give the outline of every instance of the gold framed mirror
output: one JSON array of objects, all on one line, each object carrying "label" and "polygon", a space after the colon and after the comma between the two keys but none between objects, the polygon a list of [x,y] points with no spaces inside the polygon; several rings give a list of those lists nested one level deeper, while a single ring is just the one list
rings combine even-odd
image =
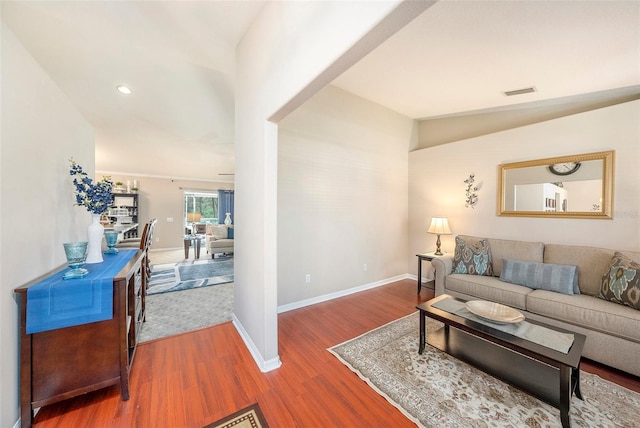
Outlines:
[{"label": "gold framed mirror", "polygon": [[614,151],[600,152],[502,164],[498,166],[498,216],[612,219]]}]

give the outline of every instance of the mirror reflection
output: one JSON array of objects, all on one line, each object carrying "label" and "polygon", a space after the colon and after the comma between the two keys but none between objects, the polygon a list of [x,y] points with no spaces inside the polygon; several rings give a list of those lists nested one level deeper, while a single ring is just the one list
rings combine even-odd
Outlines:
[{"label": "mirror reflection", "polygon": [[500,165],[499,178],[499,215],[513,215],[522,216],[596,218],[611,218],[611,203],[613,151],[536,160]]}]

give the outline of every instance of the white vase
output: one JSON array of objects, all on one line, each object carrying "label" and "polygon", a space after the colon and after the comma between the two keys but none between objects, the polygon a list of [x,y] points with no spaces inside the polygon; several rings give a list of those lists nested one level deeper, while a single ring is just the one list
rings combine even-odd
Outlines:
[{"label": "white vase", "polygon": [[104,228],[100,221],[100,214],[92,214],[92,223],[88,227],[87,231],[88,235],[88,246],[87,255],[85,263],[90,264],[99,263],[103,262],[102,247],[102,241],[104,232]]},{"label": "white vase", "polygon": [[224,223],[226,226],[230,226],[232,223],[231,217],[229,212],[225,213],[226,217],[225,218]]}]

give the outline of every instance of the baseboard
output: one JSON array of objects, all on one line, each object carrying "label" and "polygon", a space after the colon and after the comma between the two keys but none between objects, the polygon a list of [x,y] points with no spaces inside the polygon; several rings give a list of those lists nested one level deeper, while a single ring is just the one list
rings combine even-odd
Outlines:
[{"label": "baseboard", "polygon": [[276,369],[280,367],[282,363],[278,356],[270,360],[264,360],[264,359],[251,338],[242,324],[235,314],[232,314],[232,323],[240,335],[261,372],[268,372]]},{"label": "baseboard", "polygon": [[[412,279],[417,280],[417,275],[403,274],[397,276],[347,289],[300,301],[278,307],[278,313],[281,313],[334,299],[374,288],[405,279]],[[276,369],[280,367],[282,363],[279,356],[270,360],[264,360],[264,359],[251,338],[242,324],[235,314],[232,314],[232,323],[238,332],[261,372],[268,372]]]},{"label": "baseboard", "polygon": [[157,252],[166,251],[170,251],[179,250],[183,249],[183,247],[179,247],[161,248],[155,248],[151,247],[149,250],[150,253]]},{"label": "baseboard", "polygon": [[[436,278],[426,277],[423,276],[422,278],[422,282],[423,284],[434,281],[435,279]],[[416,281],[417,283],[417,275],[412,274],[408,274],[408,278]]]},{"label": "baseboard", "polygon": [[413,279],[417,280],[417,275],[403,274],[393,277],[343,290],[315,297],[279,306],[278,307],[278,313],[281,313],[293,310],[345,296],[374,288],[401,280],[406,279]]}]

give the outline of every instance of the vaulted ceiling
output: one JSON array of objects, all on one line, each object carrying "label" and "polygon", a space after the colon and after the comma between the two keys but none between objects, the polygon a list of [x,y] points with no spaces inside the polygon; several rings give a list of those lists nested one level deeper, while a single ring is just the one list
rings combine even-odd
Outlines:
[{"label": "vaulted ceiling", "polygon": [[[619,88],[640,85],[640,1],[440,1],[430,8],[336,80],[335,85],[413,118],[429,118],[503,107],[516,104],[537,102]],[[535,86],[536,92],[507,98],[503,92]]]},{"label": "vaulted ceiling", "polygon": [[[58,2],[2,1],[2,19],[96,130],[96,169],[116,173],[211,180],[228,180],[234,169],[234,49],[265,3],[261,1]],[[551,102],[555,99],[620,88],[640,92],[640,1],[446,1],[437,3],[336,80],[333,84],[417,120],[537,102]],[[501,92],[535,86],[536,92],[508,98]],[[132,95],[121,95],[115,88],[122,84],[132,88]]]},{"label": "vaulted ceiling", "polygon": [[[71,1],[12,2],[2,1],[2,18],[30,52],[95,129],[96,145],[96,170],[178,178],[194,178],[210,180],[230,180],[217,174],[234,172],[234,97],[235,47],[264,4],[256,1]],[[123,95],[116,91],[117,85],[127,85],[132,91],[131,95]]]}]

